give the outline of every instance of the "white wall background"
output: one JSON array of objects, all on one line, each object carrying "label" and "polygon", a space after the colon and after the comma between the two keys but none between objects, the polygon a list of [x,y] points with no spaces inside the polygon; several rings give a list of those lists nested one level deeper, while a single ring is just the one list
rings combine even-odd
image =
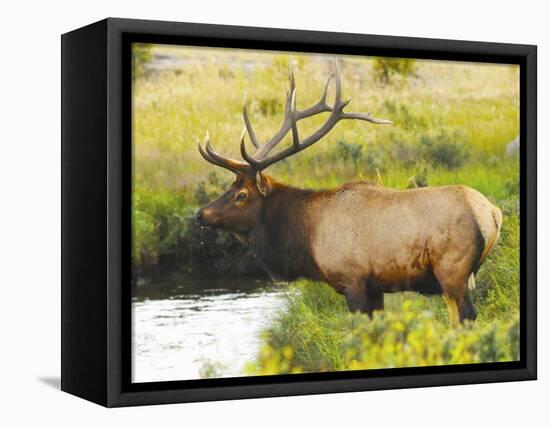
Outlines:
[{"label": "white wall background", "polygon": [[[415,425],[544,424],[548,421],[550,382],[547,359],[549,350],[549,272],[545,266],[550,227],[543,221],[550,213],[549,198],[544,195],[550,176],[547,166],[550,110],[547,80],[550,73],[548,13],[544,1],[423,1],[370,0],[308,1],[286,0],[246,2],[241,0],[164,1],[25,1],[3,1],[0,6],[0,104],[2,108],[0,124],[0,281],[3,290],[0,299],[0,424],[77,424],[81,425],[132,424],[267,424],[281,425],[308,424],[398,424]],[[108,16],[335,31],[537,44],[539,48],[539,187],[541,193],[539,215],[539,382],[533,382],[237,401],[107,410],[58,391],[60,344],[60,34]]]}]

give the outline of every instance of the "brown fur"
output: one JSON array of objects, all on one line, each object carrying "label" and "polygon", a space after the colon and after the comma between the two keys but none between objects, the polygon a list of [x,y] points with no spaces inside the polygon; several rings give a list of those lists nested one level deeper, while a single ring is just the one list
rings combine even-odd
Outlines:
[{"label": "brown fur", "polygon": [[[468,283],[474,283],[473,276],[496,242],[502,220],[500,211],[478,192],[468,187],[454,186],[423,188],[400,191],[366,183],[349,183],[333,190],[313,191],[292,188],[278,183],[270,177],[263,175],[257,178],[239,173],[236,181],[228,191],[199,212],[199,219],[204,225],[215,226],[231,231],[254,252],[269,273],[276,277],[290,281],[302,277],[328,282],[336,291],[345,295],[351,311],[360,311],[369,313],[384,306],[383,293],[402,291],[415,291],[426,294],[443,294],[448,303],[450,315],[453,322],[475,319],[476,313],[469,297]],[[240,192],[246,192],[246,201],[236,199]]]}]

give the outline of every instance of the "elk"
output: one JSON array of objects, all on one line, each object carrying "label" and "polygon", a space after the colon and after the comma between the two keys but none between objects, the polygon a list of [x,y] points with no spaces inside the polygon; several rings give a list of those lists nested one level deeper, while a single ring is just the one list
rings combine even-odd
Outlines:
[{"label": "elk", "polygon": [[[259,142],[248,115],[246,97],[243,106],[244,127],[240,142],[241,161],[221,155],[213,149],[207,131],[204,148],[198,141],[199,152],[206,161],[236,174],[235,182],[225,193],[198,211],[195,218],[199,224],[229,231],[252,251],[272,277],[288,281],[303,277],[328,283],[339,293],[344,295],[350,311],[371,314],[375,310],[384,310],[384,293],[411,291],[429,295],[442,294],[447,303],[451,324],[475,319],[477,314],[469,293],[475,286],[474,275],[497,241],[502,220],[501,212],[482,194],[466,186],[455,185],[398,190],[367,182],[347,183],[338,188],[315,191],[295,188],[281,183],[263,172],[266,168],[311,146],[322,138],[342,120],[360,120],[376,124],[393,124],[387,120],[375,118],[368,113],[344,112],[351,99],[343,100],[339,65],[335,62],[335,75],[329,74],[319,103],[301,111],[296,108],[296,90],[294,76],[290,71],[290,89],[287,93],[283,123],[275,136],[265,143]],[[303,139],[299,134],[297,122],[321,113],[328,113],[328,117],[319,129]],[[327,89],[334,76],[335,97],[331,106],[327,102]],[[290,132],[292,139],[290,146],[273,151]],[[247,134],[256,151],[253,155],[248,152],[245,139]]]}]

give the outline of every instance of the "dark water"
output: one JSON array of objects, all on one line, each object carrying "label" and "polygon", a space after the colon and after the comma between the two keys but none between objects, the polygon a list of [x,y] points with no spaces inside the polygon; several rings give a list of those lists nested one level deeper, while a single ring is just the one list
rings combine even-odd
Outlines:
[{"label": "dark water", "polygon": [[135,288],[132,305],[133,327],[132,334],[133,382],[197,379],[207,370],[214,371],[216,377],[230,377],[241,376],[244,365],[256,357],[259,346],[259,334],[271,320],[276,310],[280,307],[283,288],[280,284],[262,282],[254,280],[198,280],[179,275],[175,275],[160,282]]}]

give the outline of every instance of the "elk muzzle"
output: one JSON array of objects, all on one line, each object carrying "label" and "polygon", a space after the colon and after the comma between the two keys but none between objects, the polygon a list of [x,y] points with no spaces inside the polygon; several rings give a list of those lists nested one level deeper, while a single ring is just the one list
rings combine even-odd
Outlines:
[{"label": "elk muzzle", "polygon": [[196,223],[202,226],[210,226],[215,224],[215,221],[213,217],[212,210],[206,207],[199,209],[196,213],[194,217]]}]

